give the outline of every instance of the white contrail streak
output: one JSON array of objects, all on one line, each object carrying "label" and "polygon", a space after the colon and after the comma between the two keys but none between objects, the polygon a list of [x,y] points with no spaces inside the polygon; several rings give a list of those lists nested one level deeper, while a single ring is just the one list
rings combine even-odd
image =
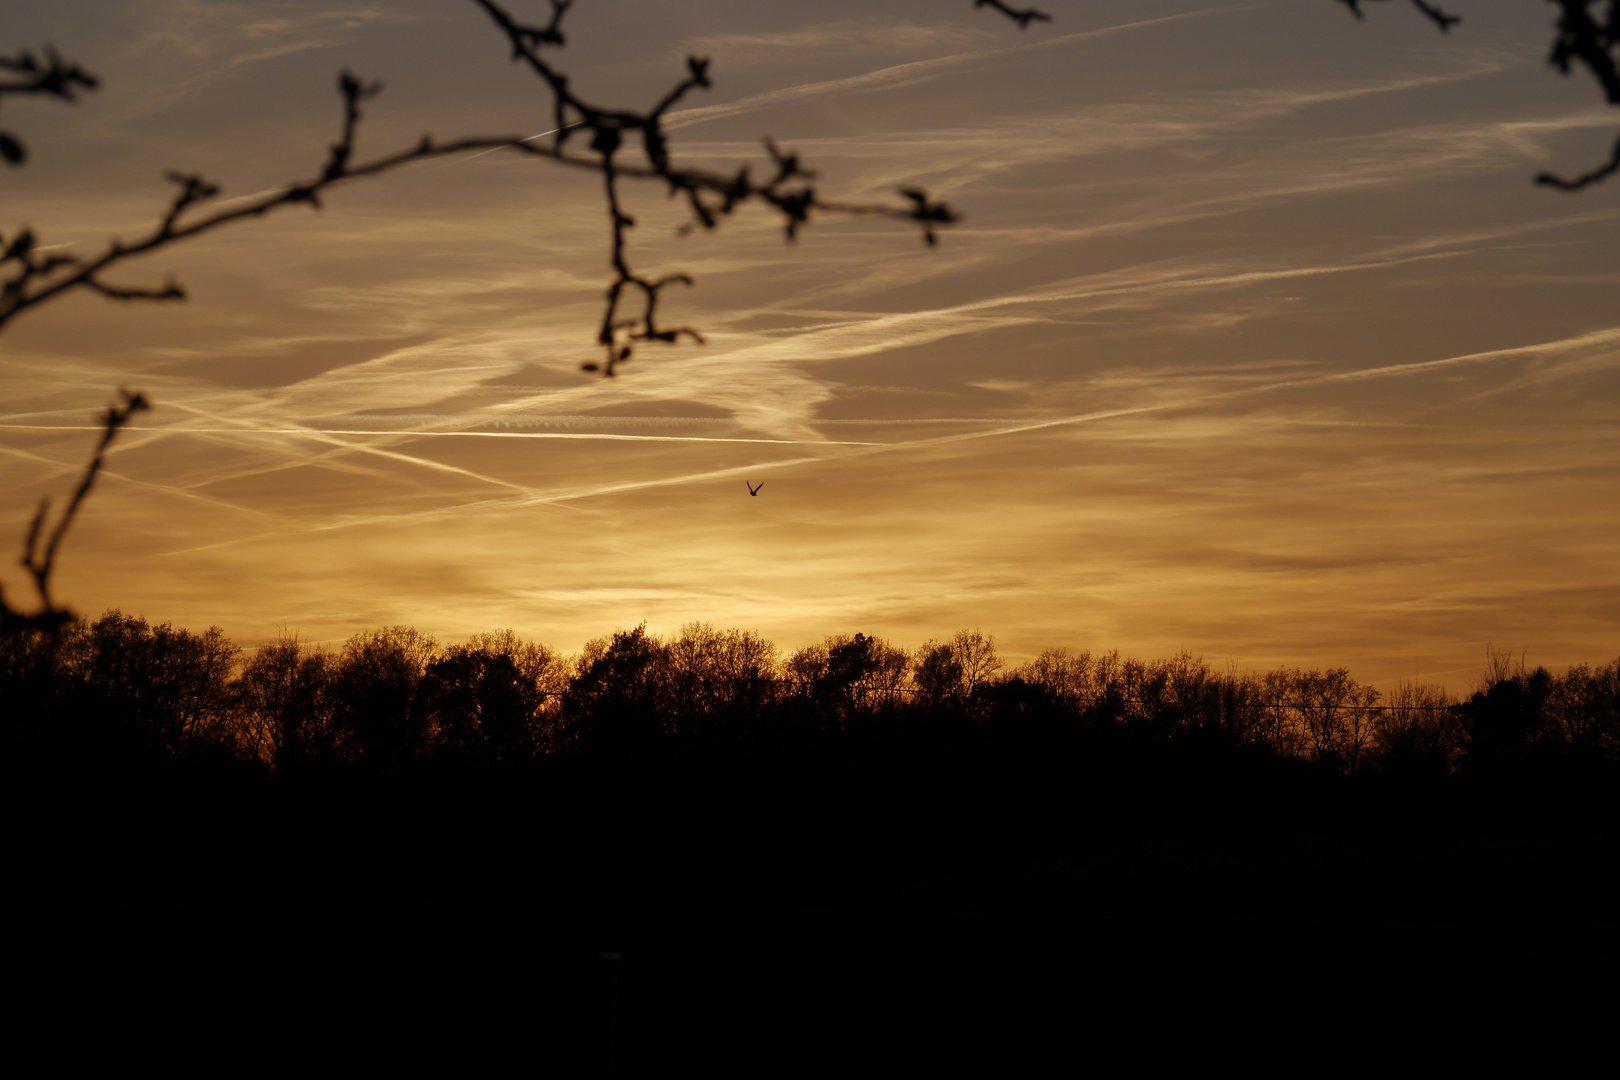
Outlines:
[{"label": "white contrail streak", "polygon": [[[490,148],[450,162],[445,162],[444,166],[460,164],[480,158],[489,154],[495,153],[504,148],[499,146]],[[524,138],[518,141],[524,143],[534,141],[557,133],[562,130],[582,126],[583,122],[579,121],[568,125],[561,129],[553,129]]]},{"label": "white contrail streak", "polygon": [[[868,441],[844,440],[803,440],[735,437],[712,437],[563,432],[428,431],[291,427],[280,428],[253,426],[218,428],[177,426],[145,429],[146,434],[287,435],[317,438],[324,436],[349,436],[407,438],[464,438],[585,440],[786,445],[880,446],[885,444]],[[91,424],[67,425],[0,423],[0,430],[61,431],[83,431],[100,430],[100,426]],[[358,444],[342,444],[360,450]]]},{"label": "white contrail streak", "polygon": [[668,130],[757,110],[782,102],[850,90],[862,90],[913,82],[932,77],[932,72],[992,57],[1056,47],[1073,42],[1151,26],[1243,10],[1243,6],[1227,6],[1142,20],[1063,35],[1034,43],[965,52],[897,65],[843,78],[796,85],[754,95],[728,103],[678,110],[666,115],[664,127]]},{"label": "white contrail streak", "polygon": [[1620,326],[1565,339],[1425,361],[1313,376],[1206,394],[1168,402],[1087,413],[990,429],[880,445],[874,450],[852,452],[860,454],[933,446],[1093,422],[1125,416],[1169,411],[1295,388],[1341,382],[1409,375],[1466,363],[1477,363],[1519,356],[1529,356],[1620,342]]},{"label": "white contrail streak", "polygon": [[[1148,405],[1103,410],[964,433],[890,443],[864,444],[834,455],[798,457],[652,479],[606,483],[550,494],[534,493],[399,514],[374,514],[309,525],[285,532],[325,532],[380,523],[420,522],[468,515],[475,512],[513,511],[545,505],[556,506],[594,497],[754,475],[781,468],[939,446],[1182,409],[1293,388],[1362,379],[1404,376],[1466,363],[1480,363],[1520,356],[1531,356],[1620,342],[1620,326],[1571,338],[1407,364],[1385,366],[1287,380]],[[204,546],[211,549],[232,546],[281,533],[267,533]]]}]

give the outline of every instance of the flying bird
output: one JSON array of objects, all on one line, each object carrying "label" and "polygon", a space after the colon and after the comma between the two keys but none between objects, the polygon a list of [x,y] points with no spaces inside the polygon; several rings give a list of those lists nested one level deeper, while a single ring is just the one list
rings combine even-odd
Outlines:
[{"label": "flying bird", "polygon": [[763,486],[763,481],[757,486],[751,484],[745,480],[745,486],[748,487],[750,496],[757,496],[759,491]]}]

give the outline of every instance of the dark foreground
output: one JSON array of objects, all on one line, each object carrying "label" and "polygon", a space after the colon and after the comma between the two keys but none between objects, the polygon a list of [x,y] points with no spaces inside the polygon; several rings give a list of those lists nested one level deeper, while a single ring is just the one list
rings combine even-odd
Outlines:
[{"label": "dark foreground", "polygon": [[235,762],[149,760],[145,766],[13,773],[13,889],[25,971],[41,1016],[69,1008],[124,1052],[217,1065],[217,1052],[290,1063],[333,1055],[354,1065],[439,1058],[456,1068],[493,1069],[515,1061],[552,1075],[598,1075],[606,1053],[620,1076],[662,1076],[677,1068],[732,1076],[904,1072],[922,1068],[1025,1075],[1114,1057],[1143,1065],[1286,1059],[1305,1042],[1335,1057],[1406,1038],[1436,1039],[1442,1017],[1461,1009],[1478,1023],[1506,1009],[1517,1029],[1552,1011],[1575,1031],[1602,1029],[1620,960],[1613,778],[1604,771],[1504,769],[1494,776],[1346,776],[1240,748],[1161,742],[1066,726],[967,724],[925,738],[898,729],[815,733],[796,740],[676,742],[638,752],[570,754],[508,770],[430,764],[385,775],[356,770],[275,782]]},{"label": "dark foreground", "polygon": [[12,638],[0,652],[9,944],[20,1037],[52,1063],[92,1059],[234,1073],[258,1067],[540,1072],[553,1075],[1045,1074],[1090,1068],[1327,1067],[1347,1059],[1444,1065],[1510,1036],[1535,1040],[1540,1070],[1612,1025],[1620,954],[1620,663],[1559,674],[1503,669],[1467,701],[1412,688],[1386,703],[1339,671],[1225,676],[1188,657],[1150,665],[1053,653],[1003,679],[964,674],[987,655],[974,634],[908,656],[860,634],[775,662],[753,637],[690,628],[668,643],[634,630],[594,644],[572,668],[506,634],[445,650],[401,629],[355,638],[340,655],[274,642],[238,668],[225,641],[110,615],[56,638]]}]

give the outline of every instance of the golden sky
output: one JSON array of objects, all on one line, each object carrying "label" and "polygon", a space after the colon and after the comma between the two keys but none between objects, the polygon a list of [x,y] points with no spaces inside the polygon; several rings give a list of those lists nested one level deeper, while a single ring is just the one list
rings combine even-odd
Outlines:
[{"label": "golden sky", "polygon": [[[1245,668],[1342,665],[1364,680],[1471,683],[1490,643],[1554,666],[1614,658],[1620,631],[1620,181],[1572,196],[1531,185],[1537,171],[1582,172],[1604,156],[1617,122],[1587,75],[1561,78],[1545,65],[1550,5],[1457,0],[1466,23],[1443,37],[1405,5],[1372,5],[1363,23],[1329,0],[1205,5],[1168,0],[1053,2],[1054,23],[1024,31],[965,0],[796,4],[579,0],[560,62],[595,100],[644,109],[677,79],[689,52],[711,56],[714,87],[671,123],[677,161],[764,170],[761,135],[802,153],[828,198],[881,201],[920,185],[965,215],[933,251],[894,222],[820,220],[791,246],[766,214],[746,211],[713,234],[677,236],[684,217],[658,188],[631,190],[637,268],[694,275],[696,287],[667,297],[670,319],[703,329],[708,344],[644,350],[612,381],[583,374],[607,277],[607,224],[596,180],[501,154],[422,165],[333,193],[322,212],[294,209],[164,250],[116,276],[129,284],[179,278],[191,295],[184,305],[123,305],[77,295],[21,316],[0,339],[0,518],[19,537],[38,498],[67,492],[91,445],[94,412],[126,385],[156,400],[122,444],[62,555],[58,595],[85,613],[112,607],[253,642],[287,628],[317,641],[402,622],[447,638],[504,626],[561,648],[643,620],[658,633],[695,619],[759,630],[788,649],[833,632],[875,632],[908,647],[966,626],[982,629],[1014,660],[1055,645],[1157,656],[1185,649]],[[28,141],[32,162],[5,173],[5,221],[80,252],[148,226],[168,196],[164,169],[199,170],[238,197],[315,173],[337,131],[337,70],[385,80],[361,131],[362,157],[436,137],[546,131],[550,103],[471,2],[228,3],[205,0],[5,0],[6,49],[49,42],[104,80],[77,105],[6,101],[5,125]],[[27,595],[8,557],[7,595]]]}]

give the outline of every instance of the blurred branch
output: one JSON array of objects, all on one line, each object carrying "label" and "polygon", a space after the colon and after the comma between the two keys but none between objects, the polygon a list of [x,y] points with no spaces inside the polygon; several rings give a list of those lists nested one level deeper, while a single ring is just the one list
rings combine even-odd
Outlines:
[{"label": "blurred branch", "polygon": [[1034,8],[1019,9],[1012,7],[1000,0],[975,0],[974,8],[991,7],[1018,23],[1020,29],[1026,29],[1031,21],[1037,21],[1048,22],[1052,21],[1052,16]]},{"label": "blurred branch", "polygon": [[[1413,5],[1425,16],[1435,23],[1442,32],[1449,31],[1450,27],[1461,22],[1461,17],[1448,14],[1438,7],[1423,0],[1409,0]],[[1359,20],[1365,17],[1359,5],[1362,0],[1339,0],[1348,7]]]},{"label": "blurred branch", "polygon": [[1571,71],[1571,62],[1578,62],[1587,68],[1602,86],[1609,104],[1620,105],[1620,1],[1608,0],[1607,21],[1599,21],[1591,10],[1599,0],[1550,0],[1562,9],[1549,61],[1566,75]]},{"label": "blurred branch", "polygon": [[[71,102],[76,101],[76,88],[91,90],[99,86],[98,78],[65,61],[48,45],[44,49],[46,62],[42,63],[30,50],[21,50],[13,57],[0,56],[0,97],[9,94],[43,94]],[[21,165],[26,159],[26,150],[21,142],[8,132],[0,131],[0,156],[10,165]]]},{"label": "blurred branch", "polygon": [[[1561,8],[1554,41],[1548,62],[1568,76],[1574,63],[1584,66],[1599,83],[1609,105],[1620,105],[1620,0],[1607,0],[1607,20],[1601,20],[1593,13],[1597,0],[1550,0]],[[1571,180],[1547,172],[1537,176],[1536,183],[1569,191],[1578,191],[1620,171],[1620,136],[1607,162]]]},{"label": "blurred branch", "polygon": [[60,546],[104,464],[106,453],[117,434],[136,414],[150,407],[143,394],[121,391],[122,403],[108,408],[102,418],[102,432],[91,458],[68,504],[53,527],[48,527],[50,499],[43,499],[27,532],[21,563],[29,573],[39,598],[40,610],[30,614],[11,607],[0,589],[0,636],[30,631],[54,633],[74,618],[72,612],[56,606],[51,595],[51,580]]},{"label": "blurred branch", "polygon": [[1566,179],[1549,172],[1538,174],[1536,183],[1545,186],[1549,186],[1568,191],[1577,191],[1604,179],[1620,170],[1620,136],[1617,136],[1614,147],[1607,162],[1573,179]]}]

